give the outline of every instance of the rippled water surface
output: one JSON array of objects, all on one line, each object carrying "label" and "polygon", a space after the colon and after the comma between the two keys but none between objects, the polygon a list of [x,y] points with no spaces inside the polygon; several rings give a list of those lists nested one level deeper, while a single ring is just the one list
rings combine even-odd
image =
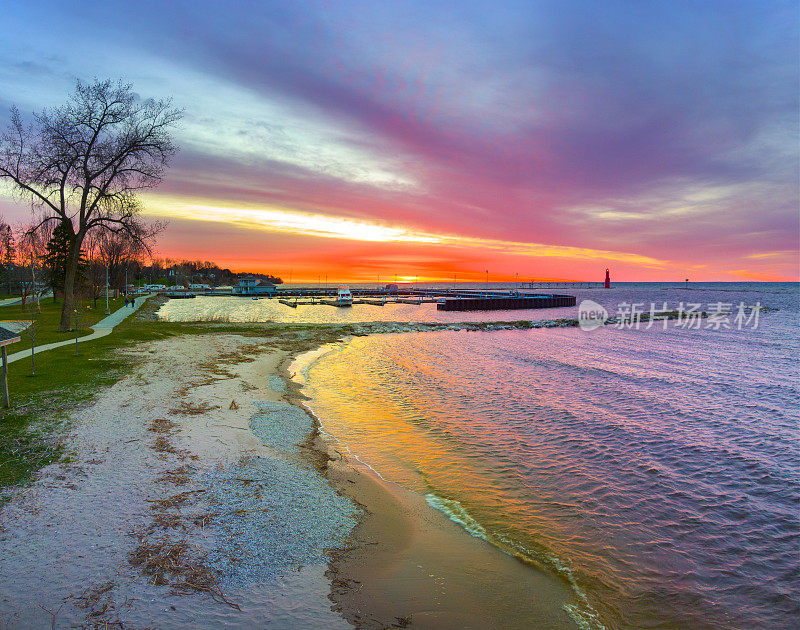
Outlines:
[{"label": "rippled water surface", "polygon": [[548,329],[487,332],[440,332],[365,336],[333,349],[310,365],[306,390],[325,428],[384,476],[428,496],[429,502],[477,535],[564,578],[577,593],[573,617],[587,628],[791,628],[798,620],[798,506],[800,471],[798,443],[798,285],[730,285],[683,292],[677,287],[630,286],[616,292],[591,291],[612,311],[619,300],[672,300],[757,302],[779,309],[762,314],[758,329],[686,330]]}]

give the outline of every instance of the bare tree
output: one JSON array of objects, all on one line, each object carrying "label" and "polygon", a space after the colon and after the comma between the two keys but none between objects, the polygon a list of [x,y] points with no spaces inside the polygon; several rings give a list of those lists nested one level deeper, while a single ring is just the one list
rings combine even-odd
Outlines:
[{"label": "bare tree", "polygon": [[99,243],[99,233],[92,233],[87,237],[85,249],[87,258],[86,273],[86,282],[88,293],[88,297],[93,300],[95,308],[97,306],[97,302],[101,295],[102,289],[105,285],[106,276],[105,267],[101,257]]},{"label": "bare tree", "polygon": [[31,341],[31,376],[35,376],[35,355],[36,339],[38,331],[40,310],[38,308],[38,304],[34,305],[32,301],[28,310],[30,314],[29,326],[25,330],[25,336]]},{"label": "bare tree", "polygon": [[182,112],[173,108],[169,100],[141,100],[129,85],[107,80],[86,84],[79,81],[68,102],[61,107],[35,114],[33,125],[25,126],[17,109],[12,109],[10,127],[0,140],[0,179],[7,179],[19,194],[27,196],[46,213],[43,222],[63,223],[70,235],[71,244],[66,276],[60,330],[69,330],[74,298],[76,272],[84,240],[91,231],[130,232],[140,208],[136,192],[156,186],[176,149],[169,132],[181,117]]},{"label": "bare tree", "polygon": [[0,217],[0,269],[2,278],[6,285],[7,293],[12,294],[12,282],[17,260],[17,251],[12,228]]},{"label": "bare tree", "polygon": [[88,258],[86,275],[90,297],[94,300],[95,304],[106,284],[106,279],[109,278],[111,286],[124,289],[125,272],[129,265],[139,262],[152,253],[150,245],[151,241],[152,228],[134,219],[126,232],[113,232],[106,230],[91,232],[87,237],[85,250]]},{"label": "bare tree", "polygon": [[52,222],[41,225],[41,220],[34,220],[30,223],[21,225],[17,227],[18,240],[19,244],[18,249],[19,264],[21,272],[20,277],[20,286],[23,308],[29,296],[35,299],[37,313],[39,309],[40,285],[44,277],[40,272],[47,248],[47,244],[52,236]]},{"label": "bare tree", "polygon": [[106,267],[113,283],[118,289],[122,280],[121,276],[128,262],[141,259],[152,254],[149,235],[150,231],[148,227],[133,221],[128,231],[118,233],[103,231],[96,233],[97,251],[99,258]]}]

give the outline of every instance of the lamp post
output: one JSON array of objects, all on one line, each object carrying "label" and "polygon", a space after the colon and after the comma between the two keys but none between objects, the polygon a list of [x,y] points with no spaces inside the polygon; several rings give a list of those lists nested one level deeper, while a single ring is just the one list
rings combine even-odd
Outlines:
[{"label": "lamp post", "polygon": [[106,267],[106,308],[105,313],[106,315],[110,314],[109,303],[109,289],[108,268],[108,264]]}]

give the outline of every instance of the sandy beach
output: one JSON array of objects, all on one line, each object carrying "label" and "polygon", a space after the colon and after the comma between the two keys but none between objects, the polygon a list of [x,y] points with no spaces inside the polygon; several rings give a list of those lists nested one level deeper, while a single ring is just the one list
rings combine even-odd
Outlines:
[{"label": "sandy beach", "polygon": [[557,628],[572,627],[563,606],[569,597],[568,588],[467,533],[416,495],[387,482],[345,455],[342,447],[318,433],[314,419],[300,407],[305,399],[289,368],[296,355],[326,341],[311,328],[288,339],[224,334],[187,335],[139,345],[127,351],[138,363],[131,374],[98,395],[96,402],[72,417],[66,458],[46,468],[0,511],[0,626],[10,628],[55,627],[282,627]]}]

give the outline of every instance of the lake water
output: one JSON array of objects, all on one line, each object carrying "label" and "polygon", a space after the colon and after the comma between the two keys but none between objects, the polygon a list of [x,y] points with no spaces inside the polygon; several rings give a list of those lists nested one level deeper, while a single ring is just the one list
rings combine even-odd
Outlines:
[{"label": "lake water", "polygon": [[[570,328],[481,332],[451,331],[372,335],[329,347],[305,369],[310,405],[327,430],[383,476],[418,493],[469,531],[568,582],[576,596],[569,610],[578,625],[587,628],[791,628],[800,617],[798,517],[800,490],[798,327],[798,284],[723,283],[683,284],[615,284],[613,289],[552,289],[601,303],[611,314],[629,312],[632,303],[640,310],[690,308],[733,311],[696,328],[655,325],[624,328],[606,326],[592,331]],[[273,300],[201,298],[168,302],[159,313],[169,320],[279,321],[316,323],[505,321],[576,317],[578,308],[472,313],[438,312],[433,305],[355,306],[349,309],[319,306],[291,309]],[[758,322],[736,317],[740,303],[746,316],[756,304],[775,309],[760,313]]]},{"label": "lake water", "polygon": [[[683,288],[679,286],[641,285],[578,292],[579,299],[596,299],[613,314],[621,302],[677,306],[678,302],[703,303],[761,304],[778,310],[761,313],[757,327],[723,317],[719,328],[705,320],[698,330],[656,326],[626,329],[608,326],[589,332],[576,328],[479,332],[453,331],[374,335],[335,345],[308,367],[305,391],[324,428],[385,477],[423,495],[472,533],[568,581],[576,595],[570,611],[579,626],[591,628],[791,628],[800,617],[798,586],[798,500],[800,496],[798,286],[748,284]],[[553,312],[525,312],[524,319]]]}]

